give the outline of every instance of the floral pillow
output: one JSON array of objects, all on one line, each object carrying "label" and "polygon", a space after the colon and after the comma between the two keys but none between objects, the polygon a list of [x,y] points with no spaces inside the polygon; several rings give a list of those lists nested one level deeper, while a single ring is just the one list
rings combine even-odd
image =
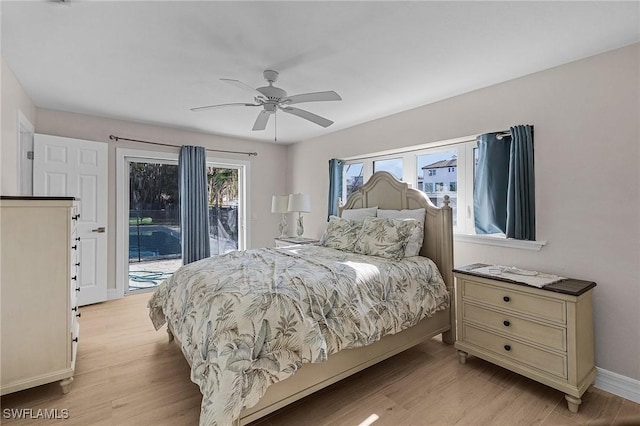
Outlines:
[{"label": "floral pillow", "polygon": [[416,229],[420,228],[422,224],[418,220],[412,219],[378,218],[365,218],[362,228],[358,237],[353,251],[357,253],[401,260],[405,255],[405,250],[409,240]]},{"label": "floral pillow", "polygon": [[409,257],[418,256],[424,241],[424,224],[426,212],[426,208],[418,208],[420,209],[402,210],[386,210],[378,209],[377,213],[377,217],[382,218],[397,218],[401,219],[412,218],[417,220],[422,224],[413,231],[405,249],[405,253],[404,257]]},{"label": "floral pillow", "polygon": [[330,216],[330,218],[325,231],[320,240],[320,245],[327,247],[345,251],[353,251],[357,238],[362,227],[362,224],[351,220],[345,219],[335,216]]}]

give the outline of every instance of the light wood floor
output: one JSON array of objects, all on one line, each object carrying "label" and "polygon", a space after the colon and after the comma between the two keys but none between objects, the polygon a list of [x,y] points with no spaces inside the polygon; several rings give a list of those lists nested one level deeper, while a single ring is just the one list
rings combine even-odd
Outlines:
[{"label": "light wood floor", "polygon": [[[366,420],[378,419],[371,425],[586,425],[640,425],[640,405],[594,388],[588,389],[578,414],[572,414],[566,409],[564,394],[473,357],[464,365],[459,365],[454,348],[435,339],[404,352],[313,395],[258,422],[254,426],[307,425],[367,425]],[[82,425],[197,425],[201,395],[197,386],[189,380],[189,367],[175,343],[168,343],[165,330],[154,332],[145,307],[151,293],[142,293],[118,300],[82,308],[80,342],[75,380],[68,395],[62,395],[57,383],[2,396],[2,423],[8,425],[45,424]],[[18,420],[4,418],[5,410],[13,408],[68,410],[69,418],[65,420]]]}]

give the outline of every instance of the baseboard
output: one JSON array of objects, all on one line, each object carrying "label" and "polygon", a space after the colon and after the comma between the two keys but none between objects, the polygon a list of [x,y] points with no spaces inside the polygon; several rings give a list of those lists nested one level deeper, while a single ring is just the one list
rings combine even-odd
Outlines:
[{"label": "baseboard", "polygon": [[598,373],[594,385],[597,388],[624,398],[636,403],[640,403],[640,381],[600,368],[596,367]]}]

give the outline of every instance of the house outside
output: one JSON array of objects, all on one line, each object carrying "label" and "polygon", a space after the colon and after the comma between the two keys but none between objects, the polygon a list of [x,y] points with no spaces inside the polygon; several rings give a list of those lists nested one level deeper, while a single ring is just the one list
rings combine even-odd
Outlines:
[{"label": "house outside", "polygon": [[[422,179],[419,178],[418,188],[425,192],[432,202],[438,206],[442,205],[445,195],[448,195],[450,199],[450,205],[455,212],[457,204],[457,157],[453,156],[452,158],[435,162],[422,167]],[[455,226],[456,218],[454,214],[453,218]]]}]

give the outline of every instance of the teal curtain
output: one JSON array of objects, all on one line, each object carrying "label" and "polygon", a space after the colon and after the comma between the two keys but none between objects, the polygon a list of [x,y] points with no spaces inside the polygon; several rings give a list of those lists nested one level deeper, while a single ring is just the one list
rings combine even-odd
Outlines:
[{"label": "teal curtain", "polygon": [[511,135],[509,169],[509,184],[507,196],[507,221],[505,234],[509,238],[524,240],[535,240],[535,187],[534,168],[533,135],[532,125],[519,125],[510,128]]},{"label": "teal curtain", "polygon": [[497,138],[498,133],[485,134],[478,137],[478,158],[475,171],[474,194],[474,205],[475,227],[477,234],[486,234],[503,233],[508,238],[524,240],[535,240],[535,194],[533,140],[533,127],[529,125],[519,125],[510,128],[510,135],[503,135],[501,140]]},{"label": "teal curtain", "polygon": [[344,161],[339,159],[331,159],[329,162],[329,183],[328,206],[328,216],[337,215],[338,211],[338,198],[342,197],[343,187],[343,177]]},{"label": "teal curtain", "polygon": [[181,146],[179,157],[180,216],[183,264],[187,264],[210,256],[208,208],[208,194],[206,160],[206,152],[203,147],[189,146]]},{"label": "teal curtain", "polygon": [[474,198],[474,207],[475,229],[477,234],[506,233],[507,201],[507,195],[509,172],[510,137],[506,136],[501,139],[497,139],[498,132],[480,135],[477,140],[478,158],[475,171]]}]

